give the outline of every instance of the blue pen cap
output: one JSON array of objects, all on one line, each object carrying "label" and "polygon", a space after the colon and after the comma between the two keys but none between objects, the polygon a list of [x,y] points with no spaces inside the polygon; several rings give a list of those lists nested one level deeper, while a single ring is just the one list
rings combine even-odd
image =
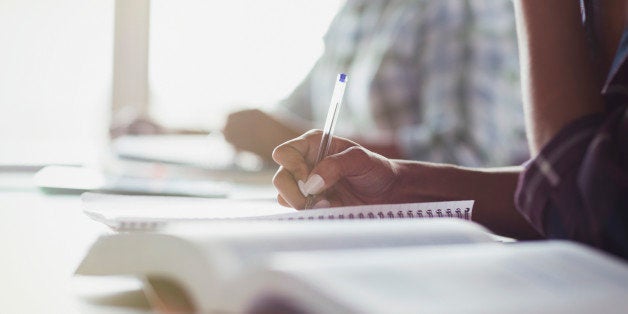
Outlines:
[{"label": "blue pen cap", "polygon": [[339,81],[341,82],[345,82],[346,80],[347,75],[344,73],[340,73],[339,76]]}]

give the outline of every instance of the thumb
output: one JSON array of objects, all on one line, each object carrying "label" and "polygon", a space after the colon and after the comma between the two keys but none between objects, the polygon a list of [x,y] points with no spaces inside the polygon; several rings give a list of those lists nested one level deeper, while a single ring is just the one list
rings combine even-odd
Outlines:
[{"label": "thumb", "polygon": [[341,179],[349,177],[358,178],[363,175],[367,181],[368,179],[366,175],[374,165],[372,157],[372,153],[359,146],[353,146],[339,153],[328,156],[321,160],[312,171],[306,182],[300,185],[301,191],[304,195],[314,195],[319,194],[335,184]]}]

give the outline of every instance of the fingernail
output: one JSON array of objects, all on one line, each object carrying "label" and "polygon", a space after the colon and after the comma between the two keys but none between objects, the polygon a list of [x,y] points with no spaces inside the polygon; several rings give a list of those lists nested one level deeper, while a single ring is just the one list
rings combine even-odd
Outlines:
[{"label": "fingernail", "polygon": [[328,208],[332,205],[331,204],[328,200],[324,199],[322,199],[313,206],[313,208]]},{"label": "fingernail", "polygon": [[315,174],[311,176],[310,176],[306,182],[304,183],[303,190],[304,194],[309,195],[314,195],[319,194],[322,190],[324,186],[324,181],[322,177],[319,175]]},{"label": "fingernail", "polygon": [[307,193],[305,191],[304,186],[304,182],[302,180],[298,180],[297,184],[300,190],[300,191],[303,195],[303,196],[307,197]]}]

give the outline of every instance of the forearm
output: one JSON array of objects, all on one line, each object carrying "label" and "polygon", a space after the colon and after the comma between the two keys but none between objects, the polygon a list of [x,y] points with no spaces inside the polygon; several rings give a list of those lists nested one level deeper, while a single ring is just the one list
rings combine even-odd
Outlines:
[{"label": "forearm", "polygon": [[397,171],[401,177],[398,192],[394,197],[400,199],[434,201],[475,199],[472,219],[499,234],[520,239],[540,238],[538,234],[519,212],[515,209],[514,194],[521,168],[517,167],[484,169],[474,169],[441,164],[428,164],[397,160]]},{"label": "forearm", "polygon": [[515,4],[520,52],[521,74],[525,110],[531,151],[534,155],[561,129],[570,122],[585,115],[601,111],[603,107],[599,93],[600,85],[590,50],[588,45],[580,11],[579,1],[567,0],[517,0]]}]

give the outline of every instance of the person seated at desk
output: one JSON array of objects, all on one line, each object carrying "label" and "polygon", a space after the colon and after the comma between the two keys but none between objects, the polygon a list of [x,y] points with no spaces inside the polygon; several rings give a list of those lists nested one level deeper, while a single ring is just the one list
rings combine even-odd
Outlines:
[{"label": "person seated at desk", "polygon": [[385,158],[347,139],[334,138],[329,156],[313,167],[321,136],[320,131],[312,131],[277,147],[272,155],[280,167],[273,181],[279,192],[278,201],[284,205],[303,209],[306,199],[304,195],[315,195],[318,206],[325,206],[475,199],[473,220],[500,234],[520,239],[543,238],[571,239],[597,247],[624,258],[628,258],[628,28],[628,1],[582,1],[565,0],[545,1],[515,0],[519,37],[525,107],[529,144],[533,157],[522,167],[494,168],[474,168]]},{"label": "person seated at desk", "polygon": [[[237,149],[254,152],[272,163],[272,150],[278,145],[312,128],[323,126],[336,73],[351,73],[340,118],[343,123],[338,126],[338,134],[352,137],[365,146],[388,157],[454,163],[469,166],[507,165],[525,160],[528,156],[521,104],[513,4],[506,0],[394,0],[348,0],[333,20],[325,37],[325,51],[307,76],[295,90],[272,111],[246,110],[232,113],[223,128],[224,137]],[[170,131],[149,121],[139,119],[129,127],[118,129],[113,133],[137,132],[161,133]]]},{"label": "person seated at desk", "polygon": [[324,123],[336,74],[343,72],[351,74],[340,115],[341,124],[337,126],[337,133],[354,139],[364,146],[387,157],[453,163],[471,166],[506,165],[525,160],[529,155],[525,146],[525,130],[521,106],[514,15],[511,1],[463,1],[455,0],[387,1],[349,0],[332,22],[325,37],[325,52],[303,82],[273,111],[248,110],[232,113],[223,129],[224,137],[237,148],[253,152],[270,160],[273,149],[278,145]]}]

